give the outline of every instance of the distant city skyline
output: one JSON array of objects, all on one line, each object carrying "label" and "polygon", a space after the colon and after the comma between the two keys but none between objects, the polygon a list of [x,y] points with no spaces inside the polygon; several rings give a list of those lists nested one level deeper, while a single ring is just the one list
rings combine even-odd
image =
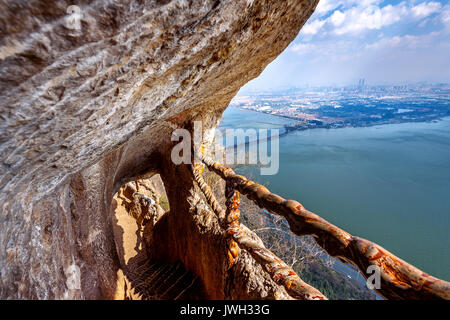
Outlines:
[{"label": "distant city skyline", "polygon": [[321,0],[314,13],[288,48],[265,69],[261,75],[242,88],[240,93],[281,87],[329,85],[339,86],[350,85],[358,85],[360,79],[365,79],[365,85],[388,84],[404,85],[424,81],[433,83],[440,82],[450,82],[450,5],[445,1],[418,1],[412,0],[400,1],[358,0]]}]

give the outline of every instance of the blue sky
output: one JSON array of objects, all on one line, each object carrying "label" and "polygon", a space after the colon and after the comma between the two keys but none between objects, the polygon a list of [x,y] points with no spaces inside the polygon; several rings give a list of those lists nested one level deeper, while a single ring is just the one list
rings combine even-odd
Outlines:
[{"label": "blue sky", "polygon": [[450,4],[446,1],[422,1],[416,0],[394,1],[362,0],[321,0],[316,10],[302,29],[297,37],[281,55],[269,65],[259,77],[245,86],[243,91],[298,85],[344,85],[356,83],[359,78],[365,78],[368,84],[410,83],[419,81],[442,82],[450,82]]}]

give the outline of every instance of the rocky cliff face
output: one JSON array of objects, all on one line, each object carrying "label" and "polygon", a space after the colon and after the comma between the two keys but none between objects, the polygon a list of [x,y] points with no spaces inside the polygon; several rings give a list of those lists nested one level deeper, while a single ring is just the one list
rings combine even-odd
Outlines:
[{"label": "rocky cliff face", "polygon": [[[214,255],[212,245],[206,245],[197,227],[203,218],[194,207],[196,188],[186,167],[176,166],[170,161],[171,133],[175,127],[189,127],[192,120],[203,120],[206,129],[216,126],[223,111],[242,85],[258,75],[295,37],[317,4],[316,0],[198,0],[99,1],[79,1],[76,8],[69,8],[73,1],[58,1],[49,5],[46,0],[10,1],[0,3],[0,298],[82,298],[86,299],[115,297],[117,275],[120,265],[115,243],[110,206],[114,194],[124,183],[159,173],[163,179],[171,207],[171,213],[155,234],[167,242],[154,249],[154,255],[171,262],[180,261],[189,269],[203,278],[211,297],[245,297],[245,287],[240,293],[226,295],[215,279],[222,270],[209,270],[199,256]],[[269,291],[252,297],[275,297]],[[214,222],[202,221],[207,229],[214,228]],[[220,236],[215,240],[220,249]],[[222,263],[218,257],[216,266]]]}]

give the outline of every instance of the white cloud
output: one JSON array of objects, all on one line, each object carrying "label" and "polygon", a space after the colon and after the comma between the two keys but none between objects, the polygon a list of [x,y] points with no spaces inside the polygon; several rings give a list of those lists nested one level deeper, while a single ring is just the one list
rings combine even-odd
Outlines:
[{"label": "white cloud", "polygon": [[336,41],[323,41],[315,43],[300,43],[292,45],[290,50],[308,61],[312,63],[339,63],[345,61],[349,61],[353,60],[361,55],[364,48],[361,48],[360,43],[342,40]]},{"label": "white cloud", "polygon": [[302,29],[302,34],[311,35],[315,35],[323,26],[326,22],[325,20],[315,20],[310,23],[306,24]]},{"label": "white cloud", "polygon": [[276,84],[289,85],[305,83],[329,84],[334,83],[351,83],[362,77],[367,78],[371,83],[405,81],[450,81],[450,65],[447,60],[450,55],[450,4],[436,0],[402,0],[393,2],[369,0],[321,0],[318,8],[295,41],[280,57],[266,69],[258,83],[262,88]]},{"label": "white cloud", "polygon": [[414,16],[419,18],[423,18],[428,16],[433,13],[438,12],[441,8],[441,4],[437,2],[425,2],[413,7],[412,7],[411,11]]},{"label": "white cloud", "polygon": [[421,50],[429,50],[429,48],[434,47],[438,37],[440,36],[440,32],[433,32],[419,36],[409,35],[399,36],[395,36],[387,38],[383,38],[373,43],[365,45],[365,50],[388,50],[392,49],[401,50],[412,50],[416,51]]},{"label": "white cloud", "polygon": [[327,13],[332,10],[336,9],[342,2],[343,1],[335,0],[321,0],[317,6],[315,12],[316,13],[320,16],[321,16]]},{"label": "white cloud", "polygon": [[370,6],[365,8],[357,7],[348,10],[345,14],[347,18],[344,24],[340,27],[334,30],[335,34],[341,35],[347,33],[358,33],[365,30],[378,29],[390,25],[399,21],[408,13],[404,3],[401,3],[396,6],[388,5],[382,8],[375,6]]},{"label": "white cloud", "polygon": [[318,16],[323,16],[336,9],[340,6],[343,10],[344,9],[351,7],[355,5],[366,6],[373,4],[377,4],[383,1],[379,0],[320,0],[320,1],[316,8],[315,13]]},{"label": "white cloud", "polygon": [[370,44],[367,44],[365,47],[366,50],[385,50],[388,48],[400,48],[405,49],[415,47],[417,47],[419,39],[418,37],[409,35],[402,36],[404,37],[396,36],[388,38],[382,38],[382,39]]},{"label": "white cloud", "polygon": [[[382,28],[390,26],[396,23],[415,21],[428,17],[434,13],[439,12],[442,7],[440,3],[436,2],[425,2],[415,5],[411,1],[407,3],[404,1],[394,5],[389,4],[382,7],[379,6],[381,2],[377,0],[346,0],[340,1],[330,0],[320,1],[313,18],[303,27],[301,34],[309,36],[324,33],[333,33],[337,35],[352,34],[357,34],[369,30],[378,30]],[[334,10],[334,12],[326,18],[320,18]],[[448,15],[446,19],[450,19]]]},{"label": "white cloud", "polygon": [[299,44],[294,44],[291,49],[292,51],[298,53],[296,54],[303,55],[308,54],[316,50],[316,45],[309,43],[297,43]]},{"label": "white cloud", "polygon": [[330,16],[330,20],[333,24],[333,25],[337,27],[338,26],[342,25],[346,17],[346,14],[341,12],[342,11],[337,10]]},{"label": "white cloud", "polygon": [[445,5],[441,13],[440,18],[445,27],[445,30],[448,32],[450,32],[450,5]]}]

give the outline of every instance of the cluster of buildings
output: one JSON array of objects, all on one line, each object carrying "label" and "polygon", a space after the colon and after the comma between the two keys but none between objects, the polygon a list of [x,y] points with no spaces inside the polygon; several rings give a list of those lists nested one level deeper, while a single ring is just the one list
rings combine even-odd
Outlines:
[{"label": "cluster of buildings", "polygon": [[298,121],[300,126],[313,127],[323,127],[332,128],[350,126],[366,126],[378,124],[434,120],[450,115],[450,84],[439,84],[431,85],[423,84],[396,86],[386,86],[382,85],[370,86],[366,85],[365,79],[360,79],[357,86],[341,87],[328,87],[302,88],[283,90],[276,92],[262,92],[244,96],[238,96],[234,98],[230,105],[241,108],[287,118]]}]

